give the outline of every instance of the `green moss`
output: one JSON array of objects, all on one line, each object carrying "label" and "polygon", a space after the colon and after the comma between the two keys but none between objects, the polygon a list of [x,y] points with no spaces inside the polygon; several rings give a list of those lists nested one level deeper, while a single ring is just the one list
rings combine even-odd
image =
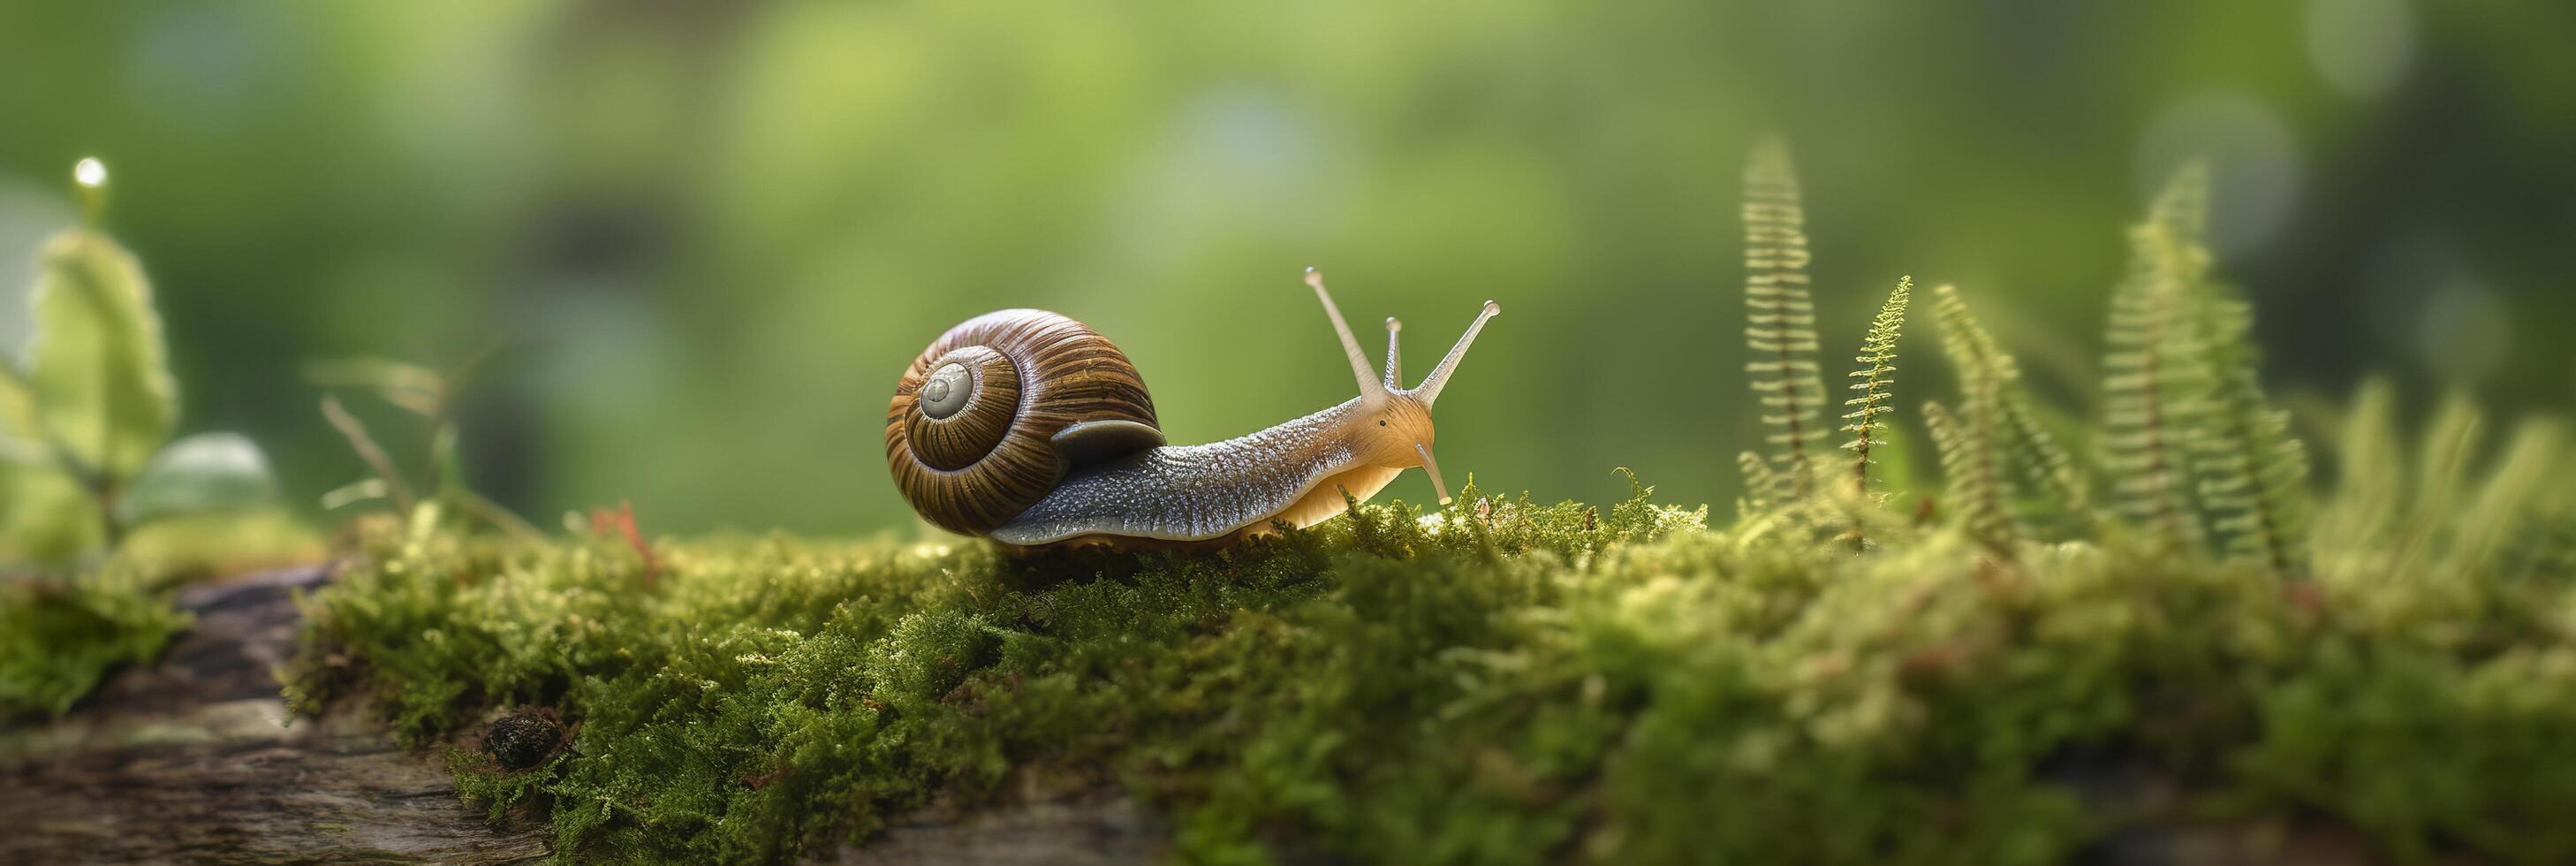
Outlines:
[{"label": "green moss", "polygon": [[88,692],[116,665],[149,661],[189,622],[187,615],[173,610],[149,582],[128,569],[111,569],[70,579],[0,579],[0,720],[61,714]]},{"label": "green moss", "polygon": [[150,662],[191,621],[186,613],[171,609],[171,594],[189,581],[318,559],[320,545],[313,530],[276,511],[257,511],[219,516],[199,515],[159,522],[142,528],[93,569],[66,577],[0,575],[0,720],[28,719],[61,714],[96,687],[107,673],[122,664]]},{"label": "green moss", "polygon": [[2348,826],[2400,861],[2462,848],[2508,862],[2576,858],[2576,831],[2553,814],[2576,798],[2576,596],[2565,579],[2426,580],[2329,573],[2286,585],[2260,566],[2178,558],[2149,545],[2027,545],[2007,560],[1952,529],[1873,525],[1871,553],[1827,542],[1853,519],[1808,508],[1754,514],[1724,530],[1641,497],[1603,511],[1466,497],[1428,524],[1402,505],[1378,506],[1278,541],[1211,553],[1001,559],[986,548],[747,539],[663,544],[655,575],[632,550],[604,542],[531,547],[373,532],[362,564],[310,600],[312,630],[293,693],[306,704],[354,688],[379,693],[402,734],[420,744],[461,733],[485,706],[552,706],[576,726],[572,744],[535,769],[507,773],[478,752],[454,750],[462,787],[476,803],[546,816],[563,855],[650,860],[778,860],[863,836],[936,793],[987,798],[1010,773],[1107,774],[1172,817],[1180,853],[1197,862],[1256,862],[1313,853],[1377,862],[2058,862],[2121,827],[2304,821]]}]

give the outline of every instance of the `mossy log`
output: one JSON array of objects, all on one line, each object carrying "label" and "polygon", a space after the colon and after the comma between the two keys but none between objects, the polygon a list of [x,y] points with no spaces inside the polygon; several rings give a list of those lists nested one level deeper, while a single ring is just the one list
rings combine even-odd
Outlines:
[{"label": "mossy log", "polygon": [[2561,562],[2278,577],[2260,563],[2190,556],[2124,539],[1994,547],[1954,526],[1875,522],[1860,554],[1844,538],[1854,516],[1818,505],[1749,513],[1730,529],[1707,528],[1704,512],[1650,504],[1641,486],[1633,500],[1602,509],[1467,497],[1435,516],[1373,504],[1327,525],[1220,551],[1012,558],[980,545],[745,538],[520,540],[362,527],[336,575],[275,575],[184,595],[194,631],[52,724],[0,735],[1,860],[588,860],[627,862],[1184,862],[2565,863],[2576,844],[2562,816],[2576,799],[2576,658],[2564,626],[2576,593]]},{"label": "mossy log", "polygon": [[325,569],[274,572],[185,592],[179,604],[194,614],[194,626],[154,665],[122,672],[60,720],[0,733],[0,762],[6,765],[0,812],[0,862],[215,862],[384,861],[507,862],[547,854],[545,839],[534,827],[495,825],[458,801],[451,774],[432,757],[399,748],[369,715],[350,705],[289,725],[272,671],[294,652],[298,623],[292,592],[325,582]]},{"label": "mossy log", "polygon": [[[325,584],[328,570],[307,567],[189,590],[178,601],[195,623],[153,666],[123,671],[63,718],[0,732],[0,863],[336,862],[506,863],[542,859],[550,853],[549,836],[532,822],[490,819],[460,801],[451,771],[436,753],[400,748],[372,709],[352,700],[290,725],[273,671],[295,652],[299,619],[292,593]],[[1152,861],[1164,846],[1132,799],[1096,789],[1071,793],[1030,791],[1007,806],[978,810],[937,807],[896,822],[867,846],[844,849],[836,860],[850,864],[945,862],[1114,864]]]}]

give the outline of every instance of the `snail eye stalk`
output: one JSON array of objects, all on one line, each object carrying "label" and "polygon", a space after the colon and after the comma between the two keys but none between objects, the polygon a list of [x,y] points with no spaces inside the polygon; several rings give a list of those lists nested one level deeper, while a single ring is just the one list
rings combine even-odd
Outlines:
[{"label": "snail eye stalk", "polygon": [[1432,453],[1426,445],[1416,442],[1415,448],[1422,461],[1422,465],[1433,484],[1438,497],[1439,505],[1449,505],[1452,500]]},{"label": "snail eye stalk", "polygon": [[1387,352],[1382,374],[1381,385],[1385,390],[1394,391],[1401,388],[1401,358],[1399,344],[1401,322],[1395,317],[1388,317],[1385,322],[1387,333]]},{"label": "snail eye stalk", "polygon": [[1387,389],[1381,385],[1365,360],[1365,353],[1325,287],[1320,271],[1310,266],[1305,272],[1304,281],[1315,291],[1339,337],[1355,375],[1362,397],[1372,403],[1385,395]]},{"label": "snail eye stalk", "polygon": [[1427,407],[1434,403],[1486,322],[1501,312],[1499,302],[1488,300],[1478,315],[1447,354],[1425,378],[1423,382],[1411,391]]}]

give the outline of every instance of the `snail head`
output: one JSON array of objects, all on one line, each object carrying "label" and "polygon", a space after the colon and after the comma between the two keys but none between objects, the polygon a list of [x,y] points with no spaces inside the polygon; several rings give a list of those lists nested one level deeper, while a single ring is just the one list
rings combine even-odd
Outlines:
[{"label": "snail head", "polygon": [[1399,320],[1387,318],[1388,341],[1387,358],[1382,376],[1371,369],[1362,348],[1325,287],[1321,273],[1310,266],[1305,273],[1305,282],[1314,289],[1341,340],[1361,393],[1359,412],[1351,419],[1347,438],[1365,464],[1393,469],[1424,467],[1443,505],[1452,501],[1432,452],[1434,431],[1431,414],[1434,403],[1485,323],[1500,312],[1500,304],[1490,300],[1434,369],[1419,384],[1407,389],[1400,384]]}]

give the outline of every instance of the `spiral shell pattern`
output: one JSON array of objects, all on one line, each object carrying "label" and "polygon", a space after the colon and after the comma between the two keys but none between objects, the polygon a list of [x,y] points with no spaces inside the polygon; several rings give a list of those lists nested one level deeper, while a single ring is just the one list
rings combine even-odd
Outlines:
[{"label": "spiral shell pattern", "polygon": [[924,518],[950,531],[980,536],[1004,524],[1046,495],[1066,471],[1050,439],[1072,424],[1095,421],[1127,421],[1158,427],[1151,399],[1139,373],[1114,344],[1078,321],[1047,311],[1020,309],[994,312],[961,323],[931,343],[906,370],[889,405],[886,432],[887,459],[898,489]]}]

